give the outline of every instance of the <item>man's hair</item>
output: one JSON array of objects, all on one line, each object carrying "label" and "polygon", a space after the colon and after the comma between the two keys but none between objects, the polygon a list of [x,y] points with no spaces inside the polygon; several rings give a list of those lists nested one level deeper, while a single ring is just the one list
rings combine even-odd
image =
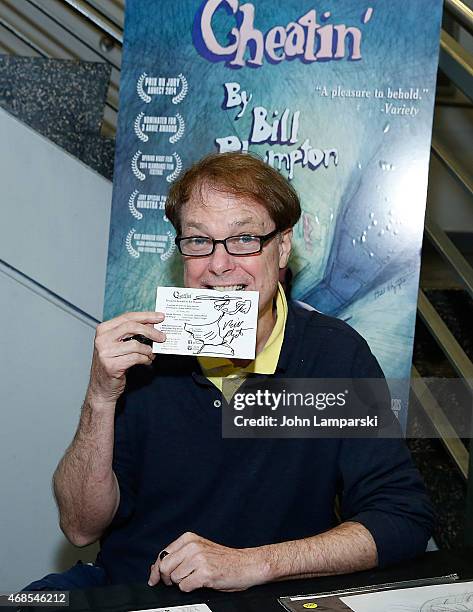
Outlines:
[{"label": "man's hair", "polygon": [[166,200],[165,212],[179,236],[181,232],[181,214],[182,208],[196,192],[201,194],[204,186],[220,192],[247,198],[261,204],[268,212],[276,227],[280,231],[293,227],[300,217],[301,211],[299,198],[295,190],[287,180],[277,171],[259,158],[249,153],[241,153],[229,152],[220,154],[216,153],[208,155],[190,167],[171,187]]}]

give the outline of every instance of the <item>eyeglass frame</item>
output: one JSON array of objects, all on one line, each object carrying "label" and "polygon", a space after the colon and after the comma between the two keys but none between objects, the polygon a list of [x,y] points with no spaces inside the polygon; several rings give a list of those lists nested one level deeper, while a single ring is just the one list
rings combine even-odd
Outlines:
[{"label": "eyeglass frame", "polygon": [[[176,236],[174,241],[181,255],[185,257],[194,257],[192,258],[208,257],[214,253],[217,244],[222,244],[229,255],[238,257],[255,255],[261,253],[265,244],[281,231],[277,228],[266,235],[244,234],[235,235],[219,240],[205,236]],[[259,250],[249,253],[231,253],[228,249],[226,241],[235,238],[241,237],[244,236],[250,236],[253,238],[258,238],[260,241],[260,246]],[[204,238],[208,240],[212,240],[212,250],[208,253],[200,255],[191,255],[183,253],[180,244],[183,240],[190,238]]]}]

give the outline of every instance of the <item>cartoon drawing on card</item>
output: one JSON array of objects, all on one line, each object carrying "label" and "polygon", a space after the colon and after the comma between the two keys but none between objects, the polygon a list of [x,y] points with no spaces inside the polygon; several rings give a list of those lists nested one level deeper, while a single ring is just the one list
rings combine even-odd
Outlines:
[{"label": "cartoon drawing on card", "polygon": [[250,327],[243,327],[244,321],[241,317],[236,316],[238,313],[247,314],[251,307],[251,301],[226,295],[222,297],[218,297],[203,295],[199,295],[194,298],[195,301],[206,300],[214,301],[213,306],[216,311],[220,313],[216,319],[210,323],[200,324],[185,323],[184,327],[185,331],[189,333],[197,343],[197,349],[196,353],[199,354],[203,351],[210,351],[226,356],[234,356],[234,350],[231,345],[234,340],[242,335],[246,331],[254,328]]}]

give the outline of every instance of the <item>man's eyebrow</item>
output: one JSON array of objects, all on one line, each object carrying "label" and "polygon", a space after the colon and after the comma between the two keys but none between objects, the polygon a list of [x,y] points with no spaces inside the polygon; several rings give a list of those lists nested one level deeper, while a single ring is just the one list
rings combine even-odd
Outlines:
[{"label": "man's eyebrow", "polygon": [[[239,227],[251,224],[255,224],[260,225],[254,218],[248,217],[248,218],[237,220],[229,224],[230,227],[233,226]],[[189,228],[194,228],[199,230],[203,230],[207,227],[202,223],[196,220],[190,220],[184,224]]]},{"label": "man's eyebrow", "polygon": [[234,221],[229,225],[239,226],[251,224],[255,223],[258,225],[259,225],[258,221],[253,218],[249,217],[244,219]]},{"label": "man's eyebrow", "polygon": [[187,222],[185,225],[189,227],[193,227],[197,229],[202,229],[204,228],[204,224],[194,221],[190,220],[192,221]]}]

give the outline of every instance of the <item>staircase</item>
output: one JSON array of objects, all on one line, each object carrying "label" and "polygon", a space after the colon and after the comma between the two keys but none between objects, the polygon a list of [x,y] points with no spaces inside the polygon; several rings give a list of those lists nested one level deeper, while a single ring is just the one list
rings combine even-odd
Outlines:
[{"label": "staircase", "polygon": [[[415,461],[425,481],[437,513],[437,521],[434,533],[434,538],[439,548],[450,548],[463,546],[465,537],[465,515],[467,492],[467,482],[459,470],[423,413],[415,397],[411,397],[410,426],[422,432],[423,436],[430,426],[432,438],[414,438],[408,440],[408,445]],[[472,332],[473,310],[473,301],[461,283],[454,278],[446,265],[427,240],[425,240],[422,255],[420,286],[429,300],[469,357],[473,362],[473,336]],[[458,376],[444,353],[432,336],[419,314],[416,321],[413,363],[422,377],[446,379]],[[469,438],[463,438],[463,443],[468,451],[470,444]],[[451,413],[456,409],[451,403],[444,408]],[[471,430],[471,413],[466,426]],[[413,424],[412,419],[422,420]],[[465,252],[465,245],[460,245]]]}]

